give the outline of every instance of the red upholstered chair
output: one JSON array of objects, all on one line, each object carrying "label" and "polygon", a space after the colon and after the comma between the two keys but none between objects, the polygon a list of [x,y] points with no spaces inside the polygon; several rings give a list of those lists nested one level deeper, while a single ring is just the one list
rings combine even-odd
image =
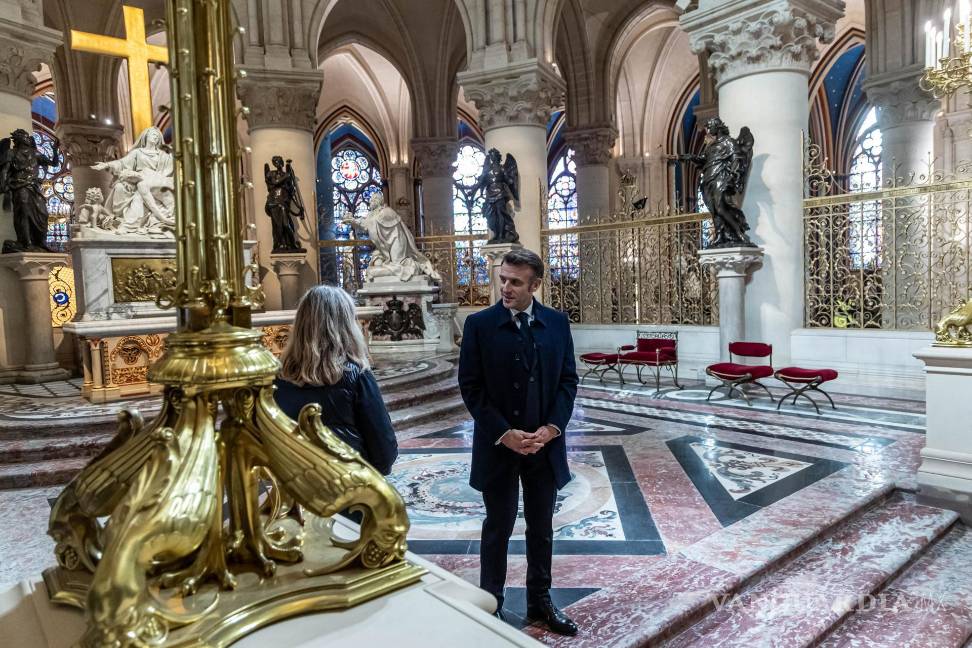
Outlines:
[{"label": "red upholstered chair", "polygon": [[645,368],[654,373],[656,392],[660,387],[660,374],[663,367],[667,367],[672,375],[675,386],[679,389],[684,388],[678,383],[677,370],[678,366],[677,351],[677,331],[638,331],[635,345],[626,345],[619,348],[618,353],[619,374],[623,385],[624,381],[623,374],[626,367],[635,366],[638,380],[641,384],[646,384],[642,377],[642,372]]},{"label": "red upholstered chair", "polygon": [[812,369],[796,367],[786,367],[776,371],[774,375],[779,380],[785,383],[792,391],[782,397],[777,406],[778,410],[785,400],[791,396],[793,397],[793,404],[796,405],[797,398],[802,396],[812,403],[819,416],[820,410],[816,403],[806,392],[813,391],[823,394],[829,401],[833,409],[837,409],[831,397],[818,386],[824,383],[838,378],[838,371],[831,369]]},{"label": "red upholstered chair", "polygon": [[613,371],[617,372],[620,378],[620,371],[618,365],[618,353],[591,352],[580,355],[580,359],[587,370],[580,379],[581,384],[587,376],[594,374],[600,382],[604,382],[603,377],[609,371]]},{"label": "red upholstered chair", "polygon": [[[734,342],[729,344],[730,362],[722,362],[710,365],[706,369],[707,374],[722,382],[712,389],[707,397],[707,401],[715,391],[721,388],[727,388],[727,396],[731,397],[734,391],[738,391],[747,403],[751,405],[750,398],[741,387],[745,385],[754,384],[765,390],[772,400],[775,400],[767,387],[759,382],[759,379],[768,377],[773,375],[774,371],[772,367],[772,346],[768,344],[755,342]],[[735,357],[744,358],[769,358],[768,364],[740,364],[735,362]]]}]

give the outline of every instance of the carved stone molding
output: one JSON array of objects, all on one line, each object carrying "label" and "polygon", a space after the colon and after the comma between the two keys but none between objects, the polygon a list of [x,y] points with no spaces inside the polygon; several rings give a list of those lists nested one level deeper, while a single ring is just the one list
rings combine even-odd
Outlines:
[{"label": "carved stone molding", "polygon": [[918,80],[924,70],[910,70],[903,74],[897,73],[870,78],[863,84],[869,103],[878,108],[878,122],[881,129],[890,128],[911,122],[932,122],[941,107],[940,101],[919,87]]},{"label": "carved stone molding", "polygon": [[106,126],[98,123],[63,120],[58,124],[57,132],[63,150],[74,167],[91,166],[99,162],[117,159],[123,155],[120,146],[123,129],[118,126]]},{"label": "carved stone molding", "polygon": [[567,143],[575,152],[575,162],[578,167],[597,165],[607,165],[612,158],[613,150],[618,134],[617,129],[609,125],[603,125],[585,128],[570,129],[564,133],[564,138]]},{"label": "carved stone molding", "polygon": [[62,43],[62,36],[60,32],[37,25],[28,26],[0,18],[0,91],[18,95],[28,99],[32,96],[36,81],[33,73],[40,70],[43,62],[49,64],[53,61],[55,49]]},{"label": "carved stone molding", "polygon": [[699,250],[698,255],[701,266],[713,266],[718,278],[739,277],[745,277],[762,264],[764,254],[762,248],[738,247],[730,248],[714,248]]},{"label": "carved stone molding", "polygon": [[289,128],[313,132],[315,126],[316,110],[321,91],[323,78],[321,72],[305,72],[270,70],[248,70],[245,77],[238,82],[237,87],[239,98],[246,108],[245,117],[251,131],[263,128]]},{"label": "carved stone molding", "polygon": [[474,102],[479,110],[479,124],[486,130],[513,125],[545,125],[553,111],[564,105],[565,83],[552,68],[534,60],[499,70],[468,72],[461,73],[458,78],[466,98]]},{"label": "carved stone molding", "polygon": [[61,253],[24,252],[0,255],[0,267],[5,267],[15,272],[22,281],[48,281],[50,273],[55,267],[70,265],[70,259],[68,255]]},{"label": "carved stone molding", "polygon": [[424,178],[437,177],[452,177],[458,148],[458,141],[453,138],[422,138],[411,140],[411,144],[413,155],[417,162],[419,176]]},{"label": "carved stone molding", "polygon": [[708,52],[708,68],[720,85],[741,76],[771,70],[796,70],[808,73],[811,65],[819,56],[817,42],[830,43],[834,38],[836,21],[843,13],[843,0],[745,0],[714,9],[694,12],[684,15],[681,21],[683,29],[690,34],[690,47],[694,53]]}]

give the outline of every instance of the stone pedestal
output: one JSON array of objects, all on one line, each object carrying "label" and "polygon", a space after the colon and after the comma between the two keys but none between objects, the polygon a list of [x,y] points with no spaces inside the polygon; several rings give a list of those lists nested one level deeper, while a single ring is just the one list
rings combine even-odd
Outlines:
[{"label": "stone pedestal", "polygon": [[20,253],[0,255],[0,266],[12,270],[18,277],[21,289],[25,329],[21,332],[26,348],[23,365],[5,373],[6,379],[21,383],[37,383],[67,379],[70,373],[58,366],[53,340],[53,330],[51,318],[51,296],[48,277],[54,267],[68,265],[68,258],[66,254],[25,252]]},{"label": "stone pedestal", "polygon": [[301,287],[301,267],[306,264],[306,252],[295,252],[291,253],[281,253],[271,254],[271,261],[274,271],[278,276],[280,287],[280,302],[284,310],[295,309],[298,301],[303,293]]},{"label": "stone pedestal", "polygon": [[439,330],[438,321],[433,312],[432,302],[439,289],[427,276],[419,276],[404,282],[392,277],[379,277],[359,289],[357,295],[365,299],[365,306],[381,308],[381,312],[373,315],[368,324],[370,353],[374,355],[384,355],[408,352],[434,352],[439,344]]},{"label": "stone pedestal", "polygon": [[968,397],[972,388],[972,348],[939,347],[931,346],[916,352],[914,356],[925,363],[926,385],[926,444],[920,454],[922,461],[916,476],[918,487],[918,502],[956,510],[966,524],[972,523],[972,440],[968,433],[967,422],[972,419],[972,400]]},{"label": "stone pedestal", "polygon": [[503,258],[506,254],[514,249],[519,249],[525,247],[518,243],[499,243],[497,244],[487,244],[482,247],[483,254],[489,259],[490,267],[490,305],[494,304],[500,300],[500,290],[499,271]]},{"label": "stone pedestal", "polygon": [[439,352],[450,353],[456,351],[458,348],[455,342],[456,333],[461,330],[457,323],[456,318],[458,307],[458,303],[440,304],[432,304],[432,311],[433,315],[436,319],[439,332],[439,341],[437,349]]},{"label": "stone pedestal", "polygon": [[746,340],[745,302],[746,284],[748,276],[762,265],[763,253],[762,248],[740,247],[699,250],[698,254],[701,266],[714,266],[719,288],[720,360],[729,361],[728,346],[731,342]]},{"label": "stone pedestal", "polygon": [[[95,238],[74,238],[67,243],[66,251],[70,253],[74,270],[78,310],[75,321],[93,321],[167,316],[172,313],[158,308],[155,302],[161,282],[173,280],[165,268],[175,268],[175,239],[167,237],[155,238],[109,234]],[[256,241],[244,241],[244,265],[250,265]]]}]

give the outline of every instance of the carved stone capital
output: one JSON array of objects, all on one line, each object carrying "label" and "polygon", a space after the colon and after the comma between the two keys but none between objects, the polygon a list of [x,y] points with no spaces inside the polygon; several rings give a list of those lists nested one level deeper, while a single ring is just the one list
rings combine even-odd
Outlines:
[{"label": "carved stone capital", "polygon": [[321,91],[323,78],[321,72],[266,70],[246,70],[246,76],[237,83],[237,91],[240,99],[246,109],[244,114],[251,131],[263,128],[286,128],[314,132],[317,106]]},{"label": "carved stone capital", "polygon": [[869,102],[878,109],[878,122],[881,129],[892,128],[906,123],[923,121],[932,122],[941,107],[940,101],[919,87],[918,81],[924,70],[916,68],[890,74],[881,75],[868,79],[863,86]]},{"label": "carved stone capital", "polygon": [[745,277],[762,264],[764,253],[762,248],[746,247],[735,247],[731,248],[711,248],[698,251],[699,261],[702,266],[713,266],[718,278]]},{"label": "carved stone capital", "polygon": [[51,270],[58,266],[70,266],[70,258],[67,254],[59,253],[28,252],[0,254],[0,267],[5,267],[15,272],[22,281],[48,281]]},{"label": "carved stone capital", "polygon": [[87,122],[63,120],[58,123],[57,133],[63,150],[74,167],[91,166],[99,162],[117,159],[122,155],[120,144],[124,130],[118,126],[107,126],[94,122]]},{"label": "carved stone capital", "polygon": [[422,138],[411,140],[411,144],[413,155],[416,160],[420,177],[426,178],[433,177],[452,177],[458,149],[458,141],[453,138]]},{"label": "carved stone capital", "polygon": [[566,86],[562,78],[549,66],[533,59],[524,63],[510,66],[501,70],[462,72],[458,77],[466,98],[474,102],[479,110],[479,124],[486,130],[513,125],[545,125],[553,110],[563,106]]},{"label": "carved stone capital", "polygon": [[578,167],[597,165],[607,165],[611,160],[614,146],[618,135],[617,129],[610,125],[594,126],[594,127],[570,129],[564,133],[565,142],[575,151],[575,162]]},{"label": "carved stone capital", "polygon": [[64,40],[60,32],[38,25],[26,25],[0,18],[0,92],[15,94],[28,99],[32,96],[36,81],[33,73],[40,70],[43,62],[49,64],[53,61],[55,49]]},{"label": "carved stone capital", "polygon": [[690,34],[690,47],[696,55],[707,51],[709,69],[719,85],[745,75],[772,70],[793,70],[808,73],[812,64],[818,56],[817,42],[830,43],[834,38],[836,21],[843,14],[844,2],[840,0],[744,0],[740,2],[724,3],[713,9],[697,10],[684,15],[681,20],[682,28]]},{"label": "carved stone capital", "polygon": [[271,254],[270,257],[275,272],[280,276],[286,276],[299,275],[302,266],[306,264],[306,253],[300,252],[298,253],[285,253]]}]

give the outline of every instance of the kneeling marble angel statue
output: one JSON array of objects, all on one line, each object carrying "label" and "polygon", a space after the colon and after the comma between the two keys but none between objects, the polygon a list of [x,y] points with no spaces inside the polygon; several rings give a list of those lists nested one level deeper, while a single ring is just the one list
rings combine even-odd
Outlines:
[{"label": "kneeling marble angel statue", "polygon": [[384,197],[379,191],[370,197],[368,214],[360,218],[348,217],[342,221],[358,230],[365,231],[375,247],[365,274],[367,281],[373,281],[378,277],[393,277],[404,282],[418,276],[426,276],[435,281],[440,281],[441,277],[431,262],[418,248],[412,234],[403,222],[400,215],[392,208],[384,204]]}]

